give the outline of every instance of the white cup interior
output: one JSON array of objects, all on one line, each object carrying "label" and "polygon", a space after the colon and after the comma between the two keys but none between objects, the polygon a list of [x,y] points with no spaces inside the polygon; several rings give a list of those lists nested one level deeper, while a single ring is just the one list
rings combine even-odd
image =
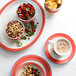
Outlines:
[{"label": "white cup interior", "polygon": [[[70,42],[66,39],[60,39],[56,41],[54,45],[54,49],[55,53],[59,55],[59,56],[63,56],[68,54],[70,47]],[[61,53],[57,51],[56,46],[58,41],[63,41],[67,42],[68,48],[68,49],[65,53]]]},{"label": "white cup interior", "polygon": [[[66,39],[59,39],[54,43],[52,43],[49,39],[48,44],[49,42],[51,46],[52,46],[55,53],[60,56],[63,56],[68,54],[70,49],[70,42]],[[57,51],[56,46],[58,41],[66,41],[68,45],[69,49],[64,53],[61,53]]]}]

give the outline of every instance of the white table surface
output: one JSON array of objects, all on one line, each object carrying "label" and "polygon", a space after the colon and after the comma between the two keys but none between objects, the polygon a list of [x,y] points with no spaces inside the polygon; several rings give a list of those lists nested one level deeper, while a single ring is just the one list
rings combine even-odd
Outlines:
[{"label": "white table surface", "polygon": [[[30,47],[29,48],[19,52],[9,52],[0,48],[0,76],[11,76],[11,72],[14,64],[19,58],[23,56],[32,54],[41,56],[42,57],[47,60],[50,65],[50,66],[52,70],[52,76],[76,76],[76,53],[75,55],[71,61],[65,64],[59,65],[60,64],[56,64],[50,61],[46,56],[44,50],[45,50],[44,47],[46,41],[48,37],[55,33],[65,33],[72,37],[72,38],[75,42],[76,44],[76,0],[64,0],[63,3],[61,10],[57,13],[53,15],[46,12],[45,8],[44,10],[45,12],[46,17],[46,21],[44,29],[42,34],[35,44]],[[0,9],[2,8],[4,4],[5,4],[9,1],[11,0],[0,0]],[[38,1],[43,7],[44,8],[44,0],[38,0]]]}]

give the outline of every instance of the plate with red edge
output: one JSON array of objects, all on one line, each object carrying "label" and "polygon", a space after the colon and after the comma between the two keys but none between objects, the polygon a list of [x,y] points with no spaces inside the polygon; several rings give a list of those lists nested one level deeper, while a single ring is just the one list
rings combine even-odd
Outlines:
[{"label": "plate with red edge", "polygon": [[[42,7],[39,3],[38,1],[34,0],[12,0],[6,4],[0,11],[0,20],[1,18],[0,23],[0,27],[1,25],[0,32],[1,30],[0,35],[0,39],[1,43],[0,41],[0,47],[1,47],[6,50],[14,52],[23,50],[29,47],[35,43],[40,36],[43,30],[45,22],[45,15],[44,11]],[[4,32],[5,31],[5,27],[9,21],[16,19],[18,19],[19,20],[16,14],[16,11],[20,4],[21,5],[23,3],[30,3],[35,7],[36,11],[36,16],[35,21],[34,19],[35,24],[37,24],[37,26],[36,33],[35,31],[34,35],[25,40],[20,40],[22,44],[22,46],[20,47],[18,47],[16,41],[11,40],[8,38],[6,36]],[[38,25],[37,23],[38,23],[39,23]]]},{"label": "plate with red edge", "polygon": [[27,65],[31,65],[36,66],[41,70],[41,76],[52,76],[51,68],[50,67],[46,60],[45,60],[39,56],[33,55],[29,55],[25,56],[21,58],[17,61],[13,67],[12,72],[12,76],[19,76],[20,71],[21,73],[20,69],[23,69],[21,68]]},{"label": "plate with red edge", "polygon": [[[71,60],[73,57],[75,53],[75,44],[72,38],[69,36],[63,33],[58,33],[51,35],[47,40],[45,44],[45,52],[47,57],[53,62],[59,64],[63,64]],[[68,54],[64,56],[60,56],[55,53],[53,47],[52,49],[52,45],[51,47],[50,44],[48,42],[49,40],[54,43],[58,40],[60,39],[67,39],[69,41],[70,45],[70,49]]]}]

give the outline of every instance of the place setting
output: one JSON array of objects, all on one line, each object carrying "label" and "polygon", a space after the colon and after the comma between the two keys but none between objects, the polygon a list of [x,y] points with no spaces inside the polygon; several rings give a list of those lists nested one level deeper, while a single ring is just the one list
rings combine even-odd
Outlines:
[{"label": "place setting", "polygon": [[1,25],[0,31],[1,29],[0,36],[0,41],[1,39],[0,45],[3,49],[14,52],[20,51],[25,49],[29,47],[35,43],[40,36],[43,30],[45,22],[45,14],[43,9],[41,5],[35,0],[12,0],[6,4],[1,10],[0,12],[1,14],[1,18],[0,27]]},{"label": "place setting", "polygon": [[19,59],[14,65],[12,71],[12,75],[10,76],[52,76],[51,68],[50,67],[46,60],[40,57],[41,56],[32,55],[29,55],[25,56]]},{"label": "place setting", "polygon": [[75,53],[75,44],[71,37],[63,33],[56,33],[58,34],[54,34],[50,36],[47,40],[45,44],[45,52],[47,57],[53,62],[58,64],[62,64],[66,63],[72,59]]}]

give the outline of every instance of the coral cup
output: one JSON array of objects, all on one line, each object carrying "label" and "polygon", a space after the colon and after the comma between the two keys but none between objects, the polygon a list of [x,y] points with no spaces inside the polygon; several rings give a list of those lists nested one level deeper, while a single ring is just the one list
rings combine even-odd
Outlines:
[{"label": "coral cup", "polygon": [[[44,3],[44,6],[47,11],[52,14],[56,13],[57,12],[61,9],[62,3],[61,4],[57,4],[57,8],[56,9],[52,9],[48,7],[49,6]],[[45,0],[46,3],[48,0]],[[58,1],[60,0],[55,0]],[[49,1],[50,1],[51,0],[49,0]],[[61,0],[61,1],[62,1],[63,0]]]}]

